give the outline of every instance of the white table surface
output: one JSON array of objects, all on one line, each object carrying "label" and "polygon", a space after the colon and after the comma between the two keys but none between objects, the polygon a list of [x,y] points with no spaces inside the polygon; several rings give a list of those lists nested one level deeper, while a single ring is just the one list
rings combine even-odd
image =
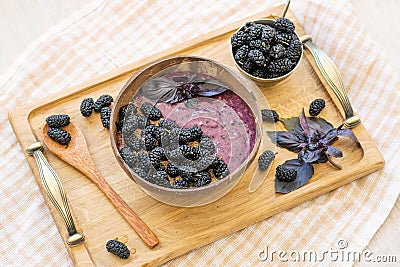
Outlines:
[{"label": "white table surface", "polygon": [[[31,42],[44,33],[53,25],[61,21],[84,5],[87,1],[75,0],[0,0],[0,74],[4,72],[18,57]],[[365,24],[369,32],[376,41],[378,46],[382,48],[392,64],[400,75],[400,16],[398,15],[400,10],[400,0],[388,0],[384,1],[374,0],[350,0],[358,12],[354,15],[359,17],[361,21]],[[386,255],[396,255],[399,264],[400,258],[400,197],[396,203],[388,218],[373,238],[367,248],[375,254]]]}]

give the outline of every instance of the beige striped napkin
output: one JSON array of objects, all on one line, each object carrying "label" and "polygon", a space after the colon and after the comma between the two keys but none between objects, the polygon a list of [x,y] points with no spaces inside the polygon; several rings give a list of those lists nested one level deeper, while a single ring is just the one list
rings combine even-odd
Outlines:
[{"label": "beige striped napkin", "polygon": [[[366,127],[387,161],[386,167],[380,171],[299,206],[270,218],[171,261],[166,265],[175,266],[249,266],[279,264],[279,260],[261,262],[256,253],[267,246],[272,250],[323,251],[340,246],[339,240],[346,241],[351,251],[362,251],[388,215],[400,191],[399,176],[400,157],[392,148],[400,147],[398,130],[400,126],[399,117],[383,116],[381,114],[400,114],[399,80],[360,22],[354,16],[355,12],[347,1],[333,1],[312,0],[308,1],[293,1],[291,8],[306,32],[312,35],[315,43],[331,57],[342,72],[352,102]],[[227,0],[213,1],[192,0],[188,1],[105,1],[93,2],[37,40],[0,79],[0,104],[3,110],[9,111],[14,107],[58,92],[89,79],[110,71],[230,23],[267,9],[283,2],[270,0],[238,1]],[[0,247],[0,262],[2,266],[70,266],[72,263],[41,195],[7,118],[4,114],[0,119],[0,150],[4,154],[0,164],[0,188],[1,198],[0,233],[2,240]],[[332,265],[332,261],[327,259],[320,264]],[[351,262],[339,262],[344,265],[351,265]]]}]

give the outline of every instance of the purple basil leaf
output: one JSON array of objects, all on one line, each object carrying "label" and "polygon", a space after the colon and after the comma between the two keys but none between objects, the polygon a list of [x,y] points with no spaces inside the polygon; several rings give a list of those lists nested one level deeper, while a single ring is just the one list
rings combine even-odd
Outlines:
[{"label": "purple basil leaf", "polygon": [[188,99],[184,101],[185,106],[190,109],[196,109],[198,106],[198,100],[195,98],[190,98],[192,99]]},{"label": "purple basil leaf", "polygon": [[299,187],[303,186],[306,182],[308,182],[313,175],[314,173],[314,169],[312,165],[308,163],[307,163],[302,166],[301,166],[297,172],[297,175],[296,180],[298,180]]},{"label": "purple basil leaf", "polygon": [[[293,132],[298,134],[302,134],[302,130],[300,124],[299,117],[293,117],[289,118],[281,118],[281,120],[284,124],[286,129],[290,132]],[[298,131],[299,130],[301,131]]]},{"label": "purple basil leaf", "polygon": [[290,182],[284,182],[279,180],[275,178],[275,188],[276,192],[283,193],[288,193],[293,191],[299,188],[305,184],[311,178],[314,173],[313,165],[309,164],[302,164],[301,160],[296,159],[292,159],[294,160],[288,160],[282,165],[286,168],[291,169],[295,169],[297,172],[297,176],[295,180]]},{"label": "purple basil leaf", "polygon": [[317,130],[320,132],[325,134],[326,133],[333,129],[334,129],[333,125],[326,121],[325,119],[321,118],[311,117],[307,117],[308,124],[311,131],[315,131]]},{"label": "purple basil leaf", "polygon": [[308,150],[307,150],[303,153],[299,154],[299,157],[306,163],[313,163],[319,161],[319,160],[323,154],[323,151],[320,149],[312,151]]},{"label": "purple basil leaf", "polygon": [[298,136],[293,133],[284,131],[278,131],[276,132],[267,132],[267,133],[270,138],[272,142],[281,147],[284,148],[288,149],[289,151],[296,152],[296,153],[301,151],[301,145],[303,142],[302,140],[298,138]]},{"label": "purple basil leaf", "polygon": [[336,158],[340,158],[344,156],[343,155],[342,151],[338,148],[334,146],[328,146],[326,153],[330,156],[332,156]]},{"label": "purple basil leaf", "polygon": [[310,133],[310,131],[306,116],[305,115],[304,108],[303,108],[299,118],[300,120],[300,124],[304,132],[304,137],[305,135],[308,139],[308,137]]},{"label": "purple basil leaf", "polygon": [[354,134],[352,130],[348,129],[339,129],[338,131],[338,135],[340,136],[344,136],[349,138],[356,142],[358,145],[359,143],[359,142],[357,138]]},{"label": "purple basil leaf", "polygon": [[196,93],[201,96],[207,96],[207,97],[216,95],[224,92],[228,90],[230,90],[229,86],[217,80],[213,80],[215,79],[211,80],[208,80],[202,83],[198,84],[198,86],[199,90]]},{"label": "purple basil leaf", "polygon": [[167,102],[171,101],[176,93],[176,83],[172,80],[165,77],[160,77],[152,79],[151,79],[147,81],[142,85],[141,90],[141,91],[146,98],[155,102]]},{"label": "purple basil leaf", "polygon": [[334,128],[327,132],[326,135],[320,141],[326,145],[330,145],[334,143],[337,139],[338,134],[338,130]]},{"label": "purple basil leaf", "polygon": [[293,169],[297,171],[303,164],[303,162],[301,160],[297,159],[293,159],[285,161],[282,165],[286,168],[291,169]]}]

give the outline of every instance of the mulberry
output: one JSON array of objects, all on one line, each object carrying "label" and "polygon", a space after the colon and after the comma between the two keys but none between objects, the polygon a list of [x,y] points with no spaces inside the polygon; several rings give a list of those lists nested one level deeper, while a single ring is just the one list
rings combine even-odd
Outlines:
[{"label": "mulberry", "polygon": [[267,43],[271,43],[275,40],[276,30],[273,28],[267,25],[264,26],[266,27],[263,27],[261,35],[261,40],[265,41]]},{"label": "mulberry", "polygon": [[245,59],[247,60],[241,65],[241,69],[248,73],[252,73],[251,72],[254,66],[255,65],[253,61],[249,59]]},{"label": "mulberry", "polygon": [[300,58],[302,50],[302,44],[297,38],[293,40],[289,46],[286,51],[286,55],[288,59],[289,59],[293,62],[295,62]]},{"label": "mulberry", "polygon": [[275,35],[275,41],[276,43],[280,43],[286,46],[288,46],[291,42],[293,38],[294,34],[284,32],[280,31],[277,31]]},{"label": "mulberry", "polygon": [[221,179],[225,177],[228,173],[228,171],[227,164],[221,159],[223,158],[217,158],[212,162],[211,167],[213,172],[217,179]]},{"label": "mulberry", "polygon": [[170,177],[174,178],[180,175],[180,169],[173,164],[172,163],[168,163],[166,170],[167,173]]},{"label": "mulberry", "polygon": [[156,107],[153,107],[150,111],[148,115],[148,118],[153,121],[156,121],[161,119],[162,118],[162,114],[160,110]]},{"label": "mulberry", "polygon": [[207,152],[201,155],[204,155],[206,154],[209,155],[215,154],[216,150],[215,144],[214,143],[211,137],[210,137],[206,135],[202,135],[201,140],[200,138],[199,145],[200,151],[205,152]]},{"label": "mulberry", "polygon": [[46,118],[46,122],[49,127],[54,128],[60,128],[66,126],[70,123],[70,119],[69,115],[63,114],[59,115],[52,115]]},{"label": "mulberry", "polygon": [[140,168],[134,168],[133,171],[135,173],[140,177],[144,179],[147,179],[148,178],[147,175],[146,171],[144,169]]},{"label": "mulberry", "polygon": [[243,31],[237,31],[231,38],[231,44],[234,49],[238,48],[245,44],[247,41],[247,34]]},{"label": "mulberry", "polygon": [[106,247],[107,251],[117,256],[122,259],[126,259],[129,258],[130,254],[130,251],[127,246],[123,243],[119,241],[115,240],[110,240],[106,243]]},{"label": "mulberry", "polygon": [[103,127],[109,129],[110,125],[111,108],[107,107],[103,107],[101,110],[100,115],[101,113],[101,120]]},{"label": "mulberry", "polygon": [[317,116],[325,107],[325,101],[322,99],[316,99],[310,104],[309,113],[312,116]]},{"label": "mulberry", "polygon": [[247,35],[247,39],[248,41],[253,40],[259,39],[261,35],[263,30],[263,26],[259,24],[255,24],[249,27],[248,28]]},{"label": "mulberry", "polygon": [[156,139],[151,135],[147,135],[142,139],[144,139],[145,147],[147,151],[149,151],[155,148],[157,145],[158,144]]},{"label": "mulberry", "polygon": [[266,171],[272,162],[274,160],[275,156],[274,152],[270,150],[265,150],[260,156],[258,160],[258,166],[260,170],[265,171]]},{"label": "mulberry", "polygon": [[279,117],[278,113],[274,110],[266,109],[262,110],[261,111],[263,121],[270,122],[275,122],[279,121]]},{"label": "mulberry", "polygon": [[210,174],[206,171],[202,171],[197,174],[198,178],[193,182],[193,186],[196,187],[201,187],[210,184],[212,180]]},{"label": "mulberry", "polygon": [[286,32],[289,33],[293,33],[295,29],[295,27],[294,23],[290,20],[284,17],[279,17],[274,23],[275,28]]},{"label": "mulberry", "polygon": [[251,40],[249,43],[250,50],[251,49],[256,49],[262,52],[262,53],[266,53],[268,52],[270,48],[269,44],[265,41],[258,39],[256,40]]},{"label": "mulberry", "polygon": [[88,117],[92,114],[94,106],[94,102],[93,98],[84,98],[82,102],[81,103],[80,107],[80,111],[83,117]]},{"label": "mulberry", "polygon": [[189,129],[190,135],[190,141],[195,141],[200,139],[203,133],[201,129],[202,128],[199,128],[196,124],[195,126]]},{"label": "mulberry", "polygon": [[138,168],[140,168],[147,172],[150,168],[152,165],[149,158],[147,153],[141,152],[137,155]]},{"label": "mulberry", "polygon": [[148,102],[145,102],[141,105],[140,110],[144,116],[148,116],[152,109],[153,109],[154,105]]},{"label": "mulberry", "polygon": [[173,188],[182,189],[189,188],[189,183],[185,180],[175,180],[172,185]]},{"label": "mulberry", "polygon": [[263,68],[261,68],[253,70],[252,75],[259,78],[267,78],[268,74],[267,70]]},{"label": "mulberry", "polygon": [[284,167],[281,165],[279,165],[276,169],[276,178],[281,181],[286,182],[290,182],[295,180],[297,175],[297,171],[293,169],[289,169]]},{"label": "mulberry", "polygon": [[163,119],[159,121],[158,126],[170,131],[173,129],[178,127],[175,123],[167,119]]},{"label": "mulberry", "polygon": [[248,58],[252,61],[257,65],[260,66],[264,66],[266,64],[266,60],[265,57],[261,51],[254,49],[255,50],[250,50],[248,54]]},{"label": "mulberry", "polygon": [[124,135],[123,138],[125,145],[129,147],[130,148],[135,151],[139,151],[143,148],[145,147],[144,141],[142,139],[138,138],[133,134],[129,135]]},{"label": "mulberry", "polygon": [[134,168],[135,167],[137,163],[137,159],[135,155],[136,154],[133,154],[131,149],[128,147],[123,147],[119,152],[122,158],[125,162],[130,168]]},{"label": "mulberry", "polygon": [[62,145],[68,145],[71,140],[71,135],[65,130],[58,128],[49,128],[48,131],[48,136],[53,140]]},{"label": "mulberry", "polygon": [[238,62],[240,64],[244,64],[247,58],[249,51],[249,46],[247,45],[243,45],[237,50],[234,56],[236,62]]},{"label": "mulberry", "polygon": [[279,59],[285,56],[286,51],[285,47],[282,44],[278,44],[272,47],[270,52],[270,56],[276,59]]},{"label": "mulberry", "polygon": [[290,71],[294,65],[292,61],[287,58],[282,58],[284,59],[280,59],[272,61],[271,61],[268,67],[268,71],[272,73],[279,73],[281,74],[286,73]]},{"label": "mulberry", "polygon": [[110,106],[113,101],[113,100],[112,96],[106,94],[99,97],[94,104],[93,109],[94,107],[94,111],[99,113],[103,107],[107,107]]},{"label": "mulberry", "polygon": [[137,108],[133,103],[129,103],[129,104],[122,106],[119,111],[119,120],[121,120],[125,119],[125,117],[133,115],[137,113]]},{"label": "mulberry", "polygon": [[186,144],[182,145],[181,145],[179,149],[180,149],[181,152],[184,157],[189,159],[191,158],[193,153],[192,152],[192,147]]}]

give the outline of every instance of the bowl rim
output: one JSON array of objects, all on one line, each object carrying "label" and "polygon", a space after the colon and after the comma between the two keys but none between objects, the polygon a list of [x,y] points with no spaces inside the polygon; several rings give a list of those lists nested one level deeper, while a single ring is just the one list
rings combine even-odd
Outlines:
[{"label": "bowl rim", "polygon": [[[184,189],[164,187],[150,182],[142,178],[133,171],[133,169],[128,166],[122,158],[117,147],[116,138],[117,129],[116,128],[116,121],[119,111],[116,110],[116,105],[120,100],[129,86],[131,85],[134,80],[150,68],[162,63],[173,59],[188,58],[193,59],[169,65],[169,67],[187,62],[200,61],[210,62],[229,72],[230,75],[247,90],[256,102],[256,99],[252,91],[248,89],[245,84],[234,76],[235,72],[229,67],[214,60],[203,57],[190,55],[187,56],[183,55],[178,56],[174,56],[162,58],[143,66],[134,73],[123,86],[115,99],[110,118],[110,140],[113,153],[116,158],[118,163],[129,177],[132,180],[137,184],[136,178],[155,189],[171,193],[175,193],[198,192],[214,188],[228,180],[231,181],[233,176],[239,172],[242,171],[241,177],[245,173],[245,166],[249,165],[256,155],[262,139],[262,128],[260,131],[260,123],[254,111],[250,108],[253,114],[256,126],[256,131],[254,147],[253,148],[245,160],[232,172],[227,176],[223,178],[205,186],[194,188],[184,188]],[[147,192],[140,184],[139,188]],[[240,181],[242,177],[236,180],[236,183]],[[149,76],[149,78],[154,75],[155,74]]]},{"label": "bowl rim", "polygon": [[[286,78],[292,74],[298,67],[303,57],[304,51],[303,44],[301,47],[301,54],[299,59],[295,67],[289,72],[284,75],[274,78],[262,78],[254,76],[248,73],[240,67],[240,66],[236,61],[234,57],[233,48],[231,42],[230,45],[230,53],[233,61],[235,65],[239,71],[247,76],[251,79],[257,82],[266,83],[272,83],[280,81]],[[262,24],[266,24],[267,25],[275,21],[275,19],[271,18],[264,18],[260,19],[256,19],[251,22]],[[235,34],[240,31],[247,22],[241,26],[236,30],[234,34]],[[293,33],[297,36],[298,40],[301,42],[300,36],[294,31]]]}]

